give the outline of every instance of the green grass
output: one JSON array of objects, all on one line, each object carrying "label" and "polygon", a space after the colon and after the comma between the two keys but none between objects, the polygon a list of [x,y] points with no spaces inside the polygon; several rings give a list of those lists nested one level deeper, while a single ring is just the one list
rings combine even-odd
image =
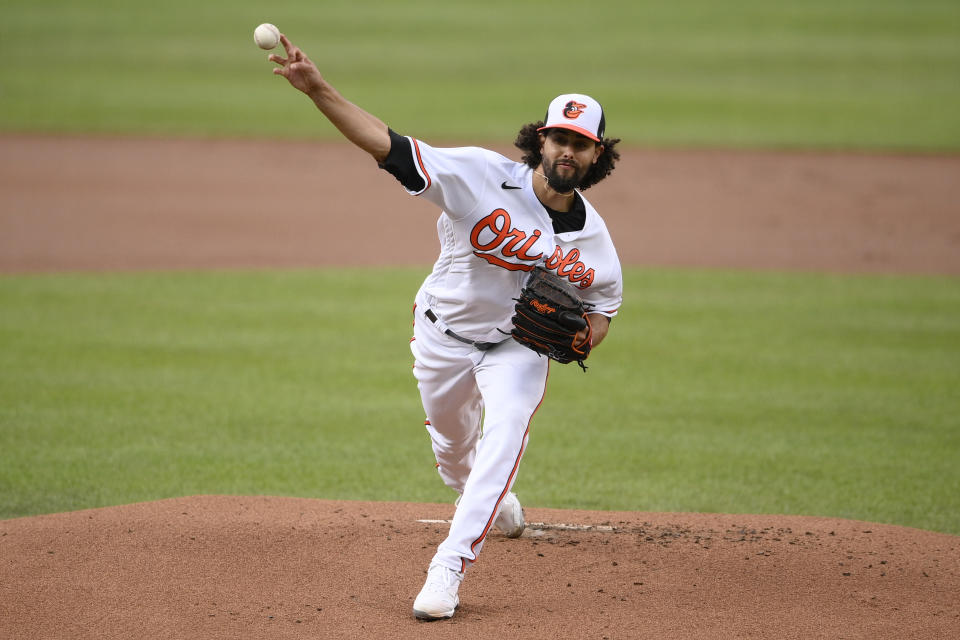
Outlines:
[{"label": "green grass", "polygon": [[272,20],[301,45],[342,92],[398,129],[427,139],[509,142],[521,124],[542,117],[547,101],[558,93],[583,90],[604,102],[610,117],[609,133],[635,145],[810,147],[958,151],[960,137],[960,4],[953,0],[674,1],[600,0],[587,6],[579,0],[492,0],[484,3],[429,0],[406,4],[384,0],[278,0],[268,5],[250,0],[171,1],[151,4],[124,1],[35,0],[5,5],[0,29],[0,130],[198,136],[339,137],[305,99],[269,73],[272,66],[251,39],[257,23]]},{"label": "green grass", "polygon": [[[410,303],[425,269],[36,275],[0,277],[0,518],[204,493],[287,495],[336,499],[446,501],[452,496],[436,475],[410,364]],[[628,269],[627,302],[586,375],[574,367],[553,366],[547,400],[538,414],[516,488],[527,504],[542,507],[824,515],[906,525],[960,534],[960,395],[960,284],[957,279]]]}]

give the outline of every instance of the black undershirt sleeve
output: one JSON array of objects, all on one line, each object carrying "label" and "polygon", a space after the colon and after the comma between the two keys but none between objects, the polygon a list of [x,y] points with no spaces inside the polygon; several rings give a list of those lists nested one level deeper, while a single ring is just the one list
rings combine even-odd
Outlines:
[{"label": "black undershirt sleeve", "polygon": [[421,192],[426,186],[426,182],[417,170],[413,157],[412,146],[409,138],[396,133],[392,129],[388,129],[391,142],[391,148],[385,160],[378,166],[391,174],[407,189],[414,192]]}]

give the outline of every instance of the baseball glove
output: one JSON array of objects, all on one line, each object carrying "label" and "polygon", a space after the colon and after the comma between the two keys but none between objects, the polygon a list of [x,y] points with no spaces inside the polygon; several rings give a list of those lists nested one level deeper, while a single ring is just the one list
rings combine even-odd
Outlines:
[{"label": "baseball glove", "polygon": [[516,302],[511,335],[516,341],[538,353],[564,364],[575,361],[586,371],[583,361],[588,357],[591,348],[592,328],[587,315],[588,305],[583,302],[572,285],[542,267],[536,267],[531,273]]}]

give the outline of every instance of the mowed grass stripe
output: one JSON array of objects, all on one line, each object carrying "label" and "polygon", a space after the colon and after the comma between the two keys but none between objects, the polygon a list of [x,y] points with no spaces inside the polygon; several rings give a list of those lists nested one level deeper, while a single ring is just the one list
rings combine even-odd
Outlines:
[{"label": "mowed grass stripe", "polygon": [[[339,134],[322,120],[307,100],[270,75],[270,65],[251,39],[254,26],[270,20],[300,43],[344,94],[399,130],[432,141],[508,142],[522,123],[541,117],[550,96],[573,91],[594,94],[610,112],[609,133],[635,145],[794,147],[955,151],[960,148],[960,4],[944,0],[813,0],[802,3],[689,0],[668,3],[612,0],[593,5],[586,21],[582,2],[520,0],[461,3],[426,0],[415,4],[370,0],[319,3],[285,0],[265,5],[250,0],[197,2],[174,0],[154,6],[119,1],[88,6],[65,0],[40,0],[6,7],[0,34],[0,130],[204,136],[271,136],[339,139]],[[38,82],[36,59],[45,52],[56,52],[57,64],[43,66],[43,82]]]},{"label": "mowed grass stripe", "polygon": [[[425,270],[409,269],[14,276],[0,277],[0,518],[204,493],[293,495],[336,499],[446,501],[452,496],[436,477],[408,351],[411,300]],[[848,517],[960,533],[960,441],[956,416],[960,414],[960,287],[955,279],[632,269],[626,271],[627,300],[607,342],[591,356],[589,372],[553,365],[546,403],[538,413],[517,489],[531,506],[636,510],[783,513]]]}]

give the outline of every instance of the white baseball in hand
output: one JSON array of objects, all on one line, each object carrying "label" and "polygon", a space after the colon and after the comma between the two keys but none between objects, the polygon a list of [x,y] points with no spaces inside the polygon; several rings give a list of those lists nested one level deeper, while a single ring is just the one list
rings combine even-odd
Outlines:
[{"label": "white baseball in hand", "polygon": [[259,47],[263,49],[268,50],[275,48],[278,44],[280,39],[280,33],[277,27],[269,23],[264,23],[255,28],[254,35],[254,40]]}]

